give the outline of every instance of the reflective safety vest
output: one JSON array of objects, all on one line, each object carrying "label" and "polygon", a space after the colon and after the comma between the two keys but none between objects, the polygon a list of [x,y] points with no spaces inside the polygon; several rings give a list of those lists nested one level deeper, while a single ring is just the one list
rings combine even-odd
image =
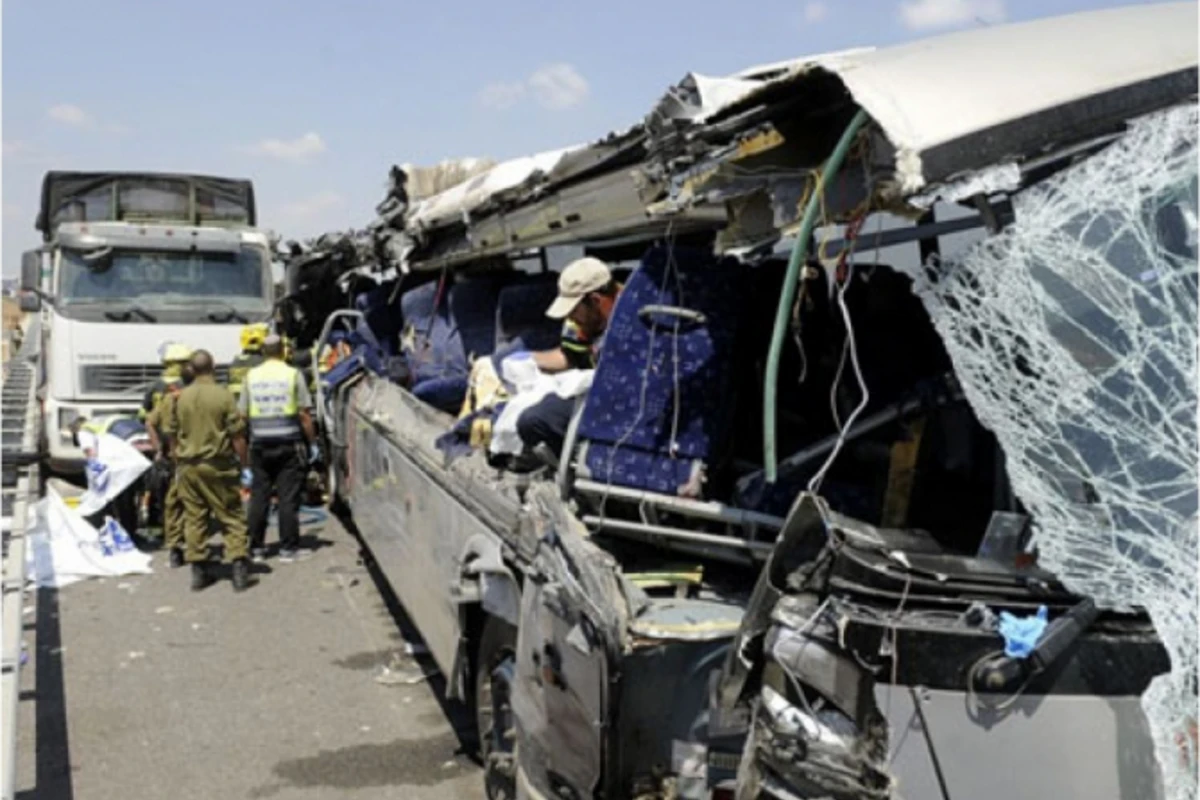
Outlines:
[{"label": "reflective safety vest", "polygon": [[247,372],[242,389],[248,396],[250,439],[256,442],[301,440],[303,436],[300,422],[297,396],[300,377],[298,370],[277,359],[271,359]]},{"label": "reflective safety vest", "polygon": [[238,398],[250,370],[264,363],[262,354],[242,352],[232,361],[229,368],[229,390]]}]

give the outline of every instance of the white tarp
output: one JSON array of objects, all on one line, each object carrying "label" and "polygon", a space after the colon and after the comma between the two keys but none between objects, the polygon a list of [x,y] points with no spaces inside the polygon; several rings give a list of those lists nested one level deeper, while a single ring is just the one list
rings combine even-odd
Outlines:
[{"label": "white tarp", "polygon": [[81,499],[78,509],[81,516],[89,516],[101,510],[143,474],[152,464],[135,448],[123,440],[108,434],[101,434],[96,439],[97,457],[87,464],[88,490]]},{"label": "white tarp", "polygon": [[111,577],[135,574],[150,574],[151,556],[133,549],[123,551],[102,545],[100,531],[88,524],[81,514],[67,505],[54,487],[49,486],[45,497],[32,509],[34,516],[29,531],[29,547],[26,552],[28,579],[39,588],[60,588],[91,577]]},{"label": "white tarp", "polygon": [[582,370],[574,369],[555,374],[545,373],[539,370],[530,353],[520,352],[506,358],[501,363],[502,377],[506,384],[513,389],[513,395],[497,418],[493,426],[490,450],[493,454],[505,454],[518,455],[523,451],[523,444],[517,431],[517,421],[522,413],[552,393],[568,399],[584,394],[591,386],[594,370]]}]

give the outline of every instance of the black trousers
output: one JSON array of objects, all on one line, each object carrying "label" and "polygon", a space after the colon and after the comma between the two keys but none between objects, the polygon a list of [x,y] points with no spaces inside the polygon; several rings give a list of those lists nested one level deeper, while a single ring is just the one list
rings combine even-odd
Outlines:
[{"label": "black trousers", "polygon": [[538,402],[521,413],[517,421],[518,434],[527,450],[532,450],[537,444],[545,442],[556,455],[561,452],[568,427],[575,408],[575,400],[571,398],[563,398],[552,392]]},{"label": "black trousers", "polygon": [[252,444],[250,458],[253,476],[247,522],[251,549],[260,549],[264,547],[271,493],[274,488],[278,497],[278,513],[280,549],[295,549],[299,544],[299,508],[307,470],[306,447],[300,442]]}]

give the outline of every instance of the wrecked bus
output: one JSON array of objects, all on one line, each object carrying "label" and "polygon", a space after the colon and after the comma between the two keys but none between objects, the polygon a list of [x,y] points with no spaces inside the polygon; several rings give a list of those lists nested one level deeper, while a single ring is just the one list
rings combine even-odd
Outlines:
[{"label": "wrecked bus", "polygon": [[[379,218],[355,240],[331,240],[290,263],[284,326],[316,346],[317,407],[327,444],[331,495],[347,506],[363,539],[447,678],[448,694],[474,705],[490,796],[749,798],[1185,797],[1195,790],[1196,250],[1196,6],[1188,3],[1092,12],[772,65],[721,79],[689,74],[638,125],[582,147],[481,168],[431,195],[414,190],[414,172],[396,168]],[[579,396],[562,452],[501,459],[489,441],[513,390],[480,375],[504,375],[505,355],[554,345],[560,330],[543,315],[555,292],[556,249],[569,246],[612,263],[624,284],[589,388]],[[317,325],[311,309],[346,304]]]}]

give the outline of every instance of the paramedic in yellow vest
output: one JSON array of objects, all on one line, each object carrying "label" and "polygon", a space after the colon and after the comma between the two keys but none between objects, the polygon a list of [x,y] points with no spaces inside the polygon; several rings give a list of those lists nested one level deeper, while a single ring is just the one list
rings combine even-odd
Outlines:
[{"label": "paramedic in yellow vest", "polygon": [[265,339],[269,332],[268,326],[264,323],[256,323],[243,326],[241,333],[241,351],[230,364],[229,371],[229,388],[236,398],[239,397],[246,375],[251,369],[263,363],[262,346]]},{"label": "paramedic in yellow vest", "polygon": [[260,562],[266,558],[265,538],[270,497],[273,488],[278,495],[279,557],[281,562],[295,561],[299,554],[299,508],[309,463],[315,461],[318,453],[311,415],[311,396],[301,372],[283,361],[284,347],[280,336],[272,334],[265,339],[263,347],[264,363],[248,372],[238,406],[249,422],[251,485],[248,525],[253,559]]}]

